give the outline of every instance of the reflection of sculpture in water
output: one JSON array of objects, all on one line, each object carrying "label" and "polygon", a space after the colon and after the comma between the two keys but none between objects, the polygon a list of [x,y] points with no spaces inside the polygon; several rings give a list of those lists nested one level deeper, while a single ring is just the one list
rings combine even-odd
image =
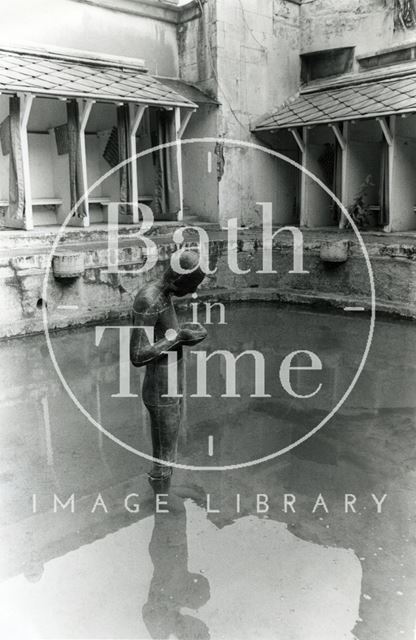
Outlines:
[{"label": "reflection of sculpture in water", "polygon": [[[130,349],[130,360],[135,367],[146,366],[146,371],[143,387],[143,401],[150,415],[153,450],[153,457],[166,462],[175,462],[179,431],[182,414],[182,398],[172,397],[164,397],[168,392],[169,375],[175,375],[174,366],[177,373],[177,383],[178,395],[183,391],[183,364],[182,349],[184,345],[190,346],[198,344],[206,337],[207,331],[198,323],[187,323],[179,325],[171,296],[183,296],[187,294],[194,293],[204,278],[204,274],[199,265],[199,256],[195,252],[187,251],[181,254],[179,262],[182,269],[193,270],[192,273],[179,274],[169,267],[160,280],[148,283],[139,291],[133,303],[134,325],[139,328],[132,330]],[[159,462],[154,462],[150,477],[151,482],[171,477],[172,467]],[[177,351],[177,364],[168,365],[168,351]],[[154,328],[154,345],[150,342],[147,333],[142,327]]]},{"label": "reflection of sculpture in water", "polygon": [[149,547],[149,551],[154,567],[154,573],[150,586],[148,599],[142,610],[143,619],[152,638],[159,640],[175,637],[181,640],[208,640],[210,636],[209,631],[204,622],[193,616],[181,613],[181,607],[197,609],[209,601],[210,593],[208,580],[202,575],[188,572],[188,552],[186,532],[186,511],[183,497],[170,493],[168,503],[169,513],[155,513],[155,524]]}]

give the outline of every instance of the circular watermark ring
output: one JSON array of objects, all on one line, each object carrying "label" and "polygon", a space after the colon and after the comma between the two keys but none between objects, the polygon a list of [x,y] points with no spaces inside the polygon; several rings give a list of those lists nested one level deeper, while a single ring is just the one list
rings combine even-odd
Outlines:
[{"label": "circular watermark ring", "polygon": [[339,208],[349,222],[359,242],[364,258],[369,278],[371,302],[370,326],[363,355],[355,375],[346,391],[333,409],[322,419],[320,423],[303,436],[294,442],[273,453],[254,460],[228,465],[207,466],[186,464],[162,460],[140,451],[122,440],[107,430],[96,420],[89,413],[76,397],[65,378],[57,361],[51,342],[48,324],[48,312],[45,304],[42,308],[42,314],[45,336],[49,353],[56,372],[60,380],[72,401],[91,424],[101,431],[108,438],[126,450],[149,461],[184,470],[199,471],[221,471],[234,470],[254,466],[282,456],[309,439],[326,425],[343,405],[353,390],[364,368],[371,346],[374,334],[376,311],[376,301],[374,276],[370,259],[363,239],[354,221],[346,208],[334,193],[317,176],[294,160],[276,151],[255,143],[233,139],[212,137],[204,137],[177,140],[155,146],[124,160],[107,172],[92,185],[69,212],[56,236],[48,256],[42,290],[43,299],[47,300],[47,292],[49,276],[53,257],[61,236],[67,225],[79,206],[83,203],[90,193],[95,189],[106,179],[123,167],[147,155],[170,147],[183,146],[195,143],[212,143],[227,144],[237,147],[244,147],[263,152],[290,164],[302,172],[322,188]]}]

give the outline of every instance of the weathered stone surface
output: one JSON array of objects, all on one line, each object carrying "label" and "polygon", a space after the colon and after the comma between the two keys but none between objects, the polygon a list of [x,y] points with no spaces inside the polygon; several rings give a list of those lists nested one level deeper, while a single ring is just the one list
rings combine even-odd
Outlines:
[{"label": "weathered stone surface", "polygon": [[85,264],[83,252],[78,252],[62,251],[54,255],[52,261],[52,268],[54,277],[59,279],[66,278],[72,278],[81,276],[84,272]]},{"label": "weathered stone surface", "polygon": [[330,242],[326,241],[322,243],[320,250],[320,257],[323,262],[333,263],[337,263],[346,262],[348,258],[349,254],[349,248],[348,241],[343,240],[339,241]]},{"label": "weathered stone surface", "polygon": [[[338,307],[356,303],[368,309],[371,303],[369,278],[361,247],[352,233],[303,231],[304,245],[304,267],[310,274],[289,274],[293,267],[293,248],[290,234],[279,234],[274,238],[273,267],[276,273],[262,274],[262,235],[260,230],[254,228],[239,232],[238,249],[238,266],[247,274],[237,275],[229,269],[226,232],[210,231],[210,268],[217,268],[216,272],[206,277],[201,295],[216,297],[221,293],[222,298],[280,300],[305,304],[328,304]],[[108,252],[103,231],[99,233],[100,243],[97,247],[97,234],[84,231],[76,250],[82,254],[86,267],[83,275],[73,281],[57,280],[50,269],[47,290],[48,319],[51,329],[124,317],[129,314],[134,295],[143,284],[161,273],[176,247],[170,235],[154,236],[158,249],[158,263],[151,272],[137,273],[146,258],[135,236],[123,237],[119,249],[119,273],[108,273]],[[38,248],[23,249],[0,268],[0,294],[4,303],[0,310],[0,337],[43,331],[42,312],[43,283],[49,259],[43,238]],[[373,267],[378,311],[416,318],[416,266],[414,246],[410,237],[365,234],[364,239]],[[349,241],[350,257],[347,262],[337,264],[323,263],[320,258],[321,243],[339,241]],[[186,246],[195,247],[197,243],[189,237]]]}]

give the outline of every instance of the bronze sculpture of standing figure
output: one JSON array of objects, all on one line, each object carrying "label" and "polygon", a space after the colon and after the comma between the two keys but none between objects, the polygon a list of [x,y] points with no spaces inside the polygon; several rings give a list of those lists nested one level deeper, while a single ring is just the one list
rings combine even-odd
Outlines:
[{"label": "bronze sculpture of standing figure", "polygon": [[[205,276],[199,265],[199,255],[191,251],[186,251],[181,254],[179,263],[183,270],[194,270],[190,273],[182,274],[175,272],[170,265],[160,280],[147,283],[138,292],[133,303],[134,328],[132,332],[130,346],[130,360],[135,367],[147,366],[143,386],[143,401],[150,415],[153,457],[161,462],[154,461],[149,477],[151,481],[163,481],[171,478],[173,467],[162,462],[175,462],[179,432],[182,414],[182,397],[166,397],[168,390],[169,376],[176,375],[178,395],[182,395],[184,374],[182,351],[184,346],[193,346],[204,340],[207,334],[205,328],[198,323],[187,323],[179,325],[172,298],[174,296],[181,297],[195,292]],[[177,351],[177,365],[168,363],[168,351]],[[146,331],[142,327],[154,328],[154,341],[152,345]]]}]

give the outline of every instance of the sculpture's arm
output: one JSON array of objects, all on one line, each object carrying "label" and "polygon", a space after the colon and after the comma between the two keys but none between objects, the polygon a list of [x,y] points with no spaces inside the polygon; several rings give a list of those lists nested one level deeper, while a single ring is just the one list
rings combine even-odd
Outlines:
[{"label": "sculpture's arm", "polygon": [[188,322],[181,325],[179,330],[178,337],[181,344],[185,346],[193,346],[198,344],[204,340],[207,336],[207,332],[205,328],[199,323]]}]

